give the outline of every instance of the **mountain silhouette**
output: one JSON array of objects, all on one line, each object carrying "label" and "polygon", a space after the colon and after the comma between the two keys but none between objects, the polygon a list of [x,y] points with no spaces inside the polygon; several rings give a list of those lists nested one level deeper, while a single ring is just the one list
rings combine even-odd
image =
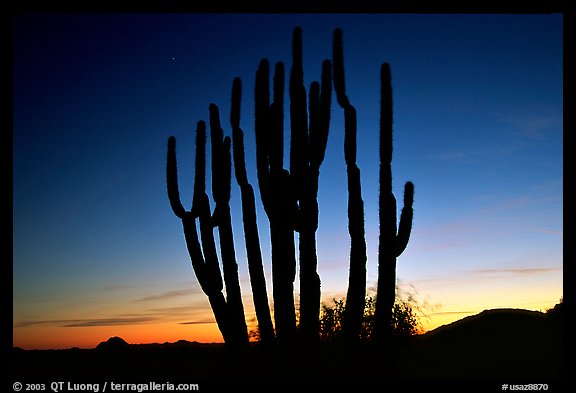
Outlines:
[{"label": "mountain silhouette", "polygon": [[416,338],[411,355],[426,361],[427,366],[422,369],[421,376],[427,378],[450,378],[454,376],[458,378],[510,378],[531,375],[541,375],[547,377],[556,377],[560,375],[562,364],[562,320],[561,313],[547,313],[518,309],[491,309],[440,327]]},{"label": "mountain silhouette", "polygon": [[[290,348],[264,346],[252,342],[248,351],[240,353],[229,349],[224,343],[201,343],[182,340],[173,343],[131,344],[119,337],[112,337],[92,349],[34,350],[12,349],[12,375],[15,380],[58,376],[62,378],[117,379],[136,381],[168,378],[174,381],[204,382],[206,387],[229,381],[248,381],[255,384],[275,380],[291,381],[302,380],[326,387],[326,383],[348,381],[367,383],[374,380],[389,381],[505,380],[510,381],[555,381],[563,376],[563,309],[556,307],[548,313],[518,309],[491,309],[440,327],[421,335],[408,337],[389,347],[359,345],[353,348],[339,346],[333,343],[324,344],[312,351],[297,345]],[[391,360],[383,366],[382,355],[383,350]]]},{"label": "mountain silhouette", "polygon": [[115,336],[110,338],[106,341],[99,343],[96,348],[98,350],[121,350],[128,349],[129,345],[126,341],[119,337]]}]

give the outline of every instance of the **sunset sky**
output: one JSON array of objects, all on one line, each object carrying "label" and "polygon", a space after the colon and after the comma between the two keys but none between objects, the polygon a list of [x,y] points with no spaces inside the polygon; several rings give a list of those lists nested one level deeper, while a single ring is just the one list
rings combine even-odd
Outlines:
[{"label": "sunset sky", "polygon": [[[255,159],[253,92],[256,69],[262,57],[290,68],[292,31],[297,25],[303,29],[304,78],[307,85],[320,78],[322,60],[331,58],[333,30],[343,29],[347,94],[358,113],[358,165],[361,171],[368,253],[368,288],[376,285],[378,234],[378,144],[380,65],[387,61],[391,65],[394,105],[393,188],[401,208],[403,184],[410,179],[415,186],[413,231],[407,249],[398,259],[397,274],[401,293],[414,295],[423,310],[422,326],[428,330],[489,308],[522,308],[542,311],[557,304],[563,295],[563,23],[561,14],[512,15],[452,14],[82,14],[15,15],[13,35],[13,345],[25,348],[92,347],[114,335],[131,342],[222,341],[206,298],[192,270],[180,221],[170,210],[165,183],[167,137],[176,136],[181,197],[187,209],[192,196],[195,127],[198,120],[208,120],[208,104],[219,104],[225,133],[229,135],[230,90],[235,76],[243,79],[242,126],[245,132],[248,176],[256,192],[258,221],[270,301],[272,289],[268,224],[258,193]],[[343,148],[343,114],[333,95],[330,135],[319,182],[318,260],[324,302],[346,295],[349,247],[346,176]],[[239,189],[233,177],[231,209],[245,311],[250,322],[254,316],[244,245]],[[285,138],[289,140],[289,118],[286,114]]]}]

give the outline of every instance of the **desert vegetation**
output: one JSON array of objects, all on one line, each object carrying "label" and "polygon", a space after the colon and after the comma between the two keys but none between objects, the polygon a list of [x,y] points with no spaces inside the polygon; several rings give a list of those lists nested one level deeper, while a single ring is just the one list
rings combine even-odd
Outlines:
[{"label": "desert vegetation", "polygon": [[[293,31],[292,54],[288,93],[289,100],[290,148],[289,167],[285,166],[284,151],[285,85],[285,67],[283,62],[277,62],[271,79],[269,61],[263,58],[257,67],[254,91],[257,180],[262,204],[270,226],[272,274],[273,320],[267,290],[258,231],[254,190],[247,176],[243,132],[240,119],[242,92],[242,81],[237,77],[232,84],[230,124],[233,137],[225,136],[220,120],[219,107],[213,103],[209,105],[209,115],[213,211],[206,190],[206,123],[200,119],[196,131],[196,155],[193,202],[189,211],[184,208],[179,198],[175,137],[169,137],[166,176],[169,200],[173,211],[182,222],[186,242],[196,277],[209,300],[226,345],[241,347],[248,343],[249,336],[241,297],[230,212],[230,197],[232,168],[241,193],[244,236],[260,341],[289,345],[297,341],[313,345],[334,335],[330,330],[338,326],[338,339],[352,344],[368,336],[375,341],[385,342],[392,339],[393,332],[415,333],[415,321],[405,303],[396,303],[396,262],[409,242],[413,217],[414,184],[406,182],[404,192],[404,206],[397,222],[397,204],[392,188],[392,90],[390,66],[386,62],[381,65],[379,212],[378,280],[376,296],[366,297],[366,267],[367,255],[364,224],[364,209],[359,168],[356,161],[358,132],[356,111],[346,92],[345,83],[343,31],[335,29],[333,39],[333,58],[322,61],[320,82],[313,81],[307,91],[304,81],[302,58],[303,31],[297,26]],[[316,235],[318,228],[318,192],[320,171],[329,138],[332,92],[334,88],[339,107],[344,111],[344,148],[348,189],[348,231],[350,236],[349,279],[346,298],[335,302],[334,306],[321,306],[321,279],[317,268]],[[295,307],[294,295],[297,275],[300,283],[299,309]],[[221,262],[216,251],[214,230],[218,230]],[[398,326],[398,315],[403,313],[403,327]],[[329,318],[336,318],[327,331]]]}]

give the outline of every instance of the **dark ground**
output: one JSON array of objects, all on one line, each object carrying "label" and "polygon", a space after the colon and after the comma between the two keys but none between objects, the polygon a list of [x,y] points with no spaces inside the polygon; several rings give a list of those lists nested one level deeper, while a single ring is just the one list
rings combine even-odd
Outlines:
[{"label": "dark ground", "polygon": [[502,391],[501,384],[548,384],[548,391],[560,391],[552,388],[562,383],[564,375],[576,371],[564,370],[563,325],[561,313],[545,313],[523,310],[500,309],[486,311],[434,330],[424,335],[416,336],[380,348],[369,344],[352,348],[344,348],[335,344],[323,344],[315,349],[294,346],[290,348],[265,348],[255,343],[245,353],[234,352],[219,344],[204,344],[182,341],[164,344],[127,344],[121,339],[113,338],[93,349],[41,350],[13,349],[11,380],[25,383],[61,381],[76,381],[84,383],[107,381],[133,383],[147,382],[198,383],[201,391],[222,387],[234,388],[262,386],[271,391],[307,386],[332,389],[353,384],[354,388],[377,386],[399,385],[419,389],[445,383],[456,384],[468,391],[477,383],[495,387],[489,391]]}]

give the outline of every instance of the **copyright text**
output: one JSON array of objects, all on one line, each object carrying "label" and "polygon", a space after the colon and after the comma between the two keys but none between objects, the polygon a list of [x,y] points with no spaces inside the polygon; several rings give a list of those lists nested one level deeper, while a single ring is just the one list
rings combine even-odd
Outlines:
[{"label": "copyright text", "polygon": [[12,386],[15,392],[26,391],[34,391],[38,392],[51,390],[55,393],[66,392],[92,392],[97,393],[109,391],[110,392],[137,392],[139,393],[151,391],[199,391],[199,384],[187,383],[176,384],[167,382],[163,383],[150,382],[146,383],[117,383],[113,382],[93,383],[81,383],[73,382],[55,381],[47,384],[41,383],[28,383],[14,382]]}]

